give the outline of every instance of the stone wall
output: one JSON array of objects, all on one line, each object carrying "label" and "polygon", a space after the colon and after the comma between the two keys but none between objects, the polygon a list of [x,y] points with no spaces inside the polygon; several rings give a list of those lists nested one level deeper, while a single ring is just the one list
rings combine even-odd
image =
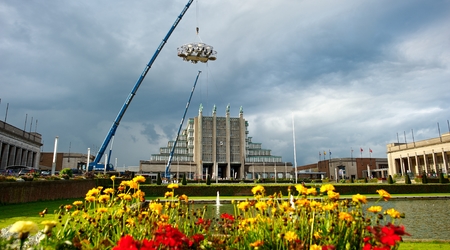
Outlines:
[{"label": "stone wall", "polygon": [[0,204],[24,203],[38,201],[63,199],[78,198],[82,198],[86,196],[87,191],[97,186],[109,186],[112,182],[108,179],[103,180],[93,179],[87,180],[63,180],[41,181],[10,182],[0,182]]}]

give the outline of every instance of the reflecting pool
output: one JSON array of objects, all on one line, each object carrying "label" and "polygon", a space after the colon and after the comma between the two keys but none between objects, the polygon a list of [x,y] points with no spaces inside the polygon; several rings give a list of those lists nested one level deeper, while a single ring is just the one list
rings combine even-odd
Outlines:
[{"label": "reflecting pool", "polygon": [[[401,220],[407,232],[411,234],[411,237],[405,236],[404,239],[425,239],[448,240],[450,239],[450,199],[406,199],[404,200],[391,200],[387,202],[380,201],[375,205],[380,205],[385,209],[393,208],[400,212],[405,213],[406,217]],[[217,206],[214,204],[206,204],[208,207],[207,216],[211,218],[224,213],[234,214],[234,210],[232,204],[224,204]],[[369,202],[366,205],[367,208],[375,204],[375,202]]]}]

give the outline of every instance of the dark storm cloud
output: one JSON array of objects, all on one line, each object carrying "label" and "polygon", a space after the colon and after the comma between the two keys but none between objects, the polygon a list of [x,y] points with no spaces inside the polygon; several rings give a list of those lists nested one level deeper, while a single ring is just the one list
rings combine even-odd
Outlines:
[{"label": "dark storm cloud", "polygon": [[[449,98],[450,18],[447,14],[450,4],[445,1],[293,1],[227,1],[195,1],[179,24],[142,83],[119,126],[114,143],[113,157],[118,159],[119,165],[138,165],[140,160],[148,159],[170,140],[174,139],[198,70],[202,70],[186,119],[197,115],[200,103],[204,105],[204,113],[210,114],[215,104],[219,115],[225,115],[225,107],[230,104],[232,117],[238,117],[240,105],[249,124],[249,136],[287,161],[293,161],[293,118],[295,123],[297,162],[305,165],[317,161],[319,151],[330,150],[335,157],[349,157],[351,149],[372,148],[374,157],[385,157],[386,144],[397,140],[396,134],[411,136],[413,128],[417,140],[437,136],[437,123],[441,123],[441,132],[445,132],[449,111],[448,102]],[[6,103],[11,103],[7,121],[21,128],[27,115],[39,120],[36,130],[44,136],[44,151],[52,151],[54,136],[59,136],[61,151],[67,151],[70,144],[73,151],[85,152],[87,148],[98,149],[141,73],[187,1],[178,0],[150,2],[66,1],[4,1],[0,3],[0,82],[0,120],[5,116]],[[205,64],[192,65],[176,57],[176,48],[183,44],[199,41],[212,45],[218,52],[218,60]],[[195,34],[196,26],[200,26],[200,37]]]}]

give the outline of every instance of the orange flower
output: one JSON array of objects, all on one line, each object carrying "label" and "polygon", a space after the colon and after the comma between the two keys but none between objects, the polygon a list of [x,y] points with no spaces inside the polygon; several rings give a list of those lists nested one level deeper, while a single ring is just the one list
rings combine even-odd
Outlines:
[{"label": "orange flower", "polygon": [[328,197],[333,200],[338,200],[340,198],[340,194],[331,190],[330,189],[327,193]]},{"label": "orange flower", "polygon": [[366,204],[367,202],[367,198],[363,195],[357,194],[352,196],[352,200],[355,202]]},{"label": "orange flower", "polygon": [[386,191],[382,189],[376,191],[380,196],[382,198],[386,201],[388,201],[391,197],[391,195]]},{"label": "orange flower", "polygon": [[300,184],[296,185],[295,186],[296,190],[301,194],[307,194],[307,190],[309,190],[304,186]]},{"label": "orange flower", "polygon": [[352,215],[346,212],[340,212],[339,215],[339,219],[341,220],[352,221],[353,219]]},{"label": "orange flower", "polygon": [[254,247],[255,249],[259,248],[259,247],[264,245],[264,242],[259,240],[260,241],[256,241],[252,243],[250,243],[250,247]]}]

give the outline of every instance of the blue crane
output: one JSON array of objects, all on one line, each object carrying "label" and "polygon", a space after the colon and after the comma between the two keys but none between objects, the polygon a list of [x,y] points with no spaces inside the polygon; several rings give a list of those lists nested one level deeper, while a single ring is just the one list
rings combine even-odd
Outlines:
[{"label": "blue crane", "polygon": [[199,76],[201,73],[201,71],[199,71],[197,75],[189,98],[182,118],[178,129],[177,135],[172,147],[169,157],[168,162],[166,166],[165,173],[165,177],[169,179],[170,179],[170,168],[177,142],[178,142],[179,137],[185,118],[187,112],[193,95]]},{"label": "blue crane", "polygon": [[[162,41],[142,73],[131,91],[113,123],[98,152],[93,162],[90,163],[88,169],[89,171],[94,170],[103,170],[107,171],[114,170],[113,166],[109,162],[109,158],[105,159],[106,165],[100,163],[100,161],[103,156],[108,145],[113,139],[120,122],[128,107],[141,84],[149,70],[159,54],[162,49],[184,15],[189,8],[193,1],[194,0],[189,0],[185,7],[177,18],[167,34]],[[111,157],[112,146],[113,142],[111,145],[109,155]]]}]

